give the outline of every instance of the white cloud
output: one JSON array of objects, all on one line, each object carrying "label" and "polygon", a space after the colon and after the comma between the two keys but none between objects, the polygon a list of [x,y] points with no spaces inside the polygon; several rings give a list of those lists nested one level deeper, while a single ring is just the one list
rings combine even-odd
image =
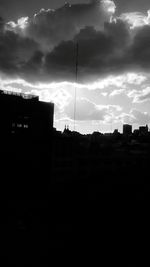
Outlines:
[{"label": "white cloud", "polygon": [[66,90],[59,88],[54,88],[51,90],[46,89],[42,90],[35,90],[35,89],[30,91],[31,94],[37,95],[39,96],[39,100],[46,102],[53,102],[57,107],[61,113],[64,111],[65,105],[66,107],[72,98],[71,94]]},{"label": "white cloud", "polygon": [[102,92],[101,95],[105,97],[108,95],[108,92]]},{"label": "white cloud", "polygon": [[140,85],[147,80],[147,78],[144,74],[138,73],[132,73],[128,72],[130,73],[125,73],[121,75],[109,75],[108,77],[101,79],[100,79],[95,82],[86,85],[89,90],[102,89],[112,87],[117,87],[120,91],[120,87],[123,89],[125,89],[127,85]]},{"label": "white cloud", "polygon": [[131,113],[123,113],[119,115],[117,119],[119,120],[117,121],[120,121],[123,125],[124,123],[131,124],[134,122],[135,118]]},{"label": "white cloud", "polygon": [[[87,120],[85,121],[96,120],[104,120],[104,118],[107,112],[107,110],[105,107],[99,106],[92,102],[86,98],[79,98],[81,99],[77,99],[76,106],[76,120],[82,121]],[[73,119],[74,117],[74,101],[70,101],[70,102],[67,106],[66,105],[65,112],[69,117]]]},{"label": "white cloud", "polygon": [[144,125],[142,124],[148,124],[150,121],[150,116],[148,112],[142,112],[136,109],[133,109],[131,112],[131,113],[134,117],[135,118],[133,122],[142,125],[140,124]]},{"label": "white cloud", "polygon": [[109,96],[112,97],[117,96],[115,95],[119,95],[125,92],[125,89],[118,89],[120,90],[115,90],[111,92]]},{"label": "white cloud", "polygon": [[18,33],[24,33],[25,30],[29,24],[29,17],[22,17],[18,19],[16,24],[14,21],[10,21],[5,25],[7,26],[5,26],[7,30],[12,30]]},{"label": "white cloud", "polygon": [[72,98],[70,94],[65,90],[61,89],[62,90],[58,90],[51,95],[51,101],[52,101],[58,106],[60,110],[63,110],[70,101]]},{"label": "white cloud", "polygon": [[118,17],[129,24],[131,29],[138,28],[136,27],[141,27],[145,25],[150,25],[150,10],[148,10],[146,15],[141,12],[130,12],[121,14],[121,15],[122,16]]},{"label": "white cloud", "polygon": [[134,89],[133,90],[129,90],[127,93],[127,96],[130,98],[135,98],[139,93],[139,91]]},{"label": "white cloud", "polygon": [[127,83],[129,84],[140,85],[145,81],[147,80],[145,79],[147,79],[145,75],[138,73],[129,73],[124,77]]},{"label": "white cloud", "polygon": [[135,90],[130,93],[129,97],[132,97],[133,99],[133,103],[140,103],[148,101],[150,101],[150,87],[148,87],[146,88],[141,91],[139,91]]},{"label": "white cloud", "polygon": [[147,11],[148,15],[146,19],[146,24],[149,24],[150,26],[150,10]]},{"label": "white cloud", "polygon": [[112,15],[115,13],[116,9],[116,5],[115,5],[114,1],[108,0],[102,0],[101,3],[103,8],[105,12],[110,13]]},{"label": "white cloud", "polygon": [[21,29],[25,29],[27,26],[29,22],[29,18],[27,17],[20,17],[22,18],[18,19],[17,26]]},{"label": "white cloud", "polygon": [[129,113],[123,113],[118,116],[118,120],[119,120],[123,123],[133,124],[144,125],[150,123],[150,114],[147,112],[143,112],[136,109],[132,109]]},{"label": "white cloud", "polygon": [[[79,99],[78,97],[76,104],[76,120],[81,121],[96,121],[98,120],[103,121],[107,121],[109,117],[111,117],[113,116],[122,110],[122,108],[118,105],[98,105],[86,98],[82,98]],[[64,111],[69,118],[73,119],[74,117],[74,102],[75,101],[71,100],[68,105],[64,108]]]}]

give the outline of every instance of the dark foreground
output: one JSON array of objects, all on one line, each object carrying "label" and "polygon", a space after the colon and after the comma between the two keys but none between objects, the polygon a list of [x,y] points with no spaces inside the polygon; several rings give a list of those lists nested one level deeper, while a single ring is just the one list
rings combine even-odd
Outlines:
[{"label": "dark foreground", "polygon": [[62,248],[69,252],[69,250],[76,251],[80,248],[87,253],[98,250],[101,258],[106,253],[107,260],[110,256],[110,252],[115,258],[115,255],[121,255],[123,264],[127,257],[136,257],[138,249],[142,242],[144,235],[143,233],[146,221],[145,216],[145,208],[144,199],[148,199],[150,187],[148,172],[149,174],[150,155],[148,146],[142,146],[142,150],[132,150],[126,147],[117,151],[108,149],[99,151],[94,150],[89,153],[81,151],[75,152],[71,154],[56,155],[51,149],[51,144],[48,146],[44,145],[30,144],[30,151],[28,144],[20,145],[12,143],[2,148],[3,156],[1,162],[1,169],[3,173],[1,181],[2,185],[1,187],[3,199],[7,199],[8,207],[6,213],[5,200],[3,207],[8,219],[7,225],[8,243],[10,251],[9,264],[13,264],[29,262],[50,263],[51,248]]}]

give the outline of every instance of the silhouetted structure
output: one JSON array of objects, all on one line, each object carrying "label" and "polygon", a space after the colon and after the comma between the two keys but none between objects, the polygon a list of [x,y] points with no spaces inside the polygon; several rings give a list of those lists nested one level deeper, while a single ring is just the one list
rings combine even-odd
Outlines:
[{"label": "silhouetted structure", "polygon": [[1,123],[0,132],[0,136],[6,138],[12,136],[24,136],[35,139],[39,139],[47,137],[52,132],[53,128],[53,124],[54,104],[52,103],[46,103],[39,100],[38,96],[24,94],[16,93],[5,91],[0,91],[0,125]]},{"label": "silhouetted structure", "polygon": [[139,136],[139,129],[135,129],[133,133],[134,136],[137,137]]},{"label": "silhouetted structure", "polygon": [[128,136],[132,134],[132,125],[126,124],[124,124],[123,127],[123,135]]},{"label": "silhouetted structure", "polygon": [[148,134],[148,125],[144,126],[140,126],[139,129],[139,133],[140,135],[144,135]]},{"label": "silhouetted structure", "polygon": [[[139,136],[139,131],[132,134],[132,125],[124,125],[122,136],[116,129],[113,133],[103,134],[97,131],[92,134],[83,135],[75,131],[72,131],[66,126],[63,132],[56,130],[53,126],[53,120],[54,104],[41,102],[38,97],[30,95],[16,94],[0,91],[0,117],[1,129],[0,133],[1,141],[1,149],[0,153],[1,161],[1,176],[2,188],[4,197],[9,196],[9,216],[10,238],[13,246],[16,239],[19,245],[21,240],[28,246],[29,242],[34,248],[40,244],[45,244],[44,250],[46,250],[46,246],[57,247],[61,241],[60,247],[66,247],[72,243],[79,245],[80,239],[83,245],[95,243],[94,236],[102,241],[102,233],[104,229],[105,231],[103,240],[107,240],[105,232],[114,241],[118,228],[118,219],[111,227],[110,220],[110,216],[114,217],[114,207],[118,206],[115,217],[122,211],[124,203],[128,205],[126,210],[128,216],[129,210],[132,216],[137,198],[143,187],[143,183],[149,182],[147,174],[149,170],[150,146],[150,133]],[[118,232],[118,236],[120,236],[121,231],[127,227],[121,227]],[[147,127],[140,130],[147,133]],[[140,202],[137,209],[137,214],[139,214]],[[125,233],[129,232],[130,237],[132,233],[127,229]],[[134,222],[131,231],[135,226],[137,222]],[[112,214],[109,210],[111,204]],[[123,222],[125,217],[123,209]],[[115,228],[115,236],[112,235]],[[131,221],[131,217],[126,219]],[[109,214],[108,218],[105,214]]]}]

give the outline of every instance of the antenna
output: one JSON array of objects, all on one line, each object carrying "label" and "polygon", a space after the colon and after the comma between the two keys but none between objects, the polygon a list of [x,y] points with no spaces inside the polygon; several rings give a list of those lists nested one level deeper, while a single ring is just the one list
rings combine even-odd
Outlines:
[{"label": "antenna", "polygon": [[74,105],[74,132],[75,130],[76,126],[75,128],[76,118],[76,107],[77,93],[77,89],[76,85],[78,80],[78,56],[79,46],[77,41],[75,49],[77,50],[75,51],[76,57],[76,67],[75,76],[76,74],[75,79],[75,90]]}]

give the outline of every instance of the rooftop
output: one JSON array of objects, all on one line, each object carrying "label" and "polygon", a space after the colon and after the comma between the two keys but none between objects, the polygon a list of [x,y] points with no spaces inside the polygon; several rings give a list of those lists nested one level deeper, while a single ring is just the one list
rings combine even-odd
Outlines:
[{"label": "rooftop", "polygon": [[4,90],[0,90],[0,95],[9,95],[16,96],[26,99],[32,99],[39,100],[39,97],[36,95],[25,93],[16,92],[12,91]]}]

